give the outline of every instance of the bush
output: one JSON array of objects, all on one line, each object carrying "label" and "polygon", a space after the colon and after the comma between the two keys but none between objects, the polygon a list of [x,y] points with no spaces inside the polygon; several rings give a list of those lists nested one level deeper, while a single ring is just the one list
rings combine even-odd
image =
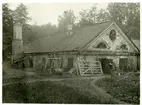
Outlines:
[{"label": "bush", "polygon": [[132,103],[139,104],[140,100],[139,97],[140,99],[140,86],[139,77],[135,76],[135,74],[131,74],[128,78],[117,82],[117,81],[110,78],[107,78],[100,80],[97,81],[96,84],[97,85],[100,87],[102,87],[107,92],[116,98],[122,101],[124,101],[128,103]]}]

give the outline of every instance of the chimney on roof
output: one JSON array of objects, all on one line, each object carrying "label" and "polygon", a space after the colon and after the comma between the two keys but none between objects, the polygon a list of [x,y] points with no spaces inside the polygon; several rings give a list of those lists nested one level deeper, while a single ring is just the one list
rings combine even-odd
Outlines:
[{"label": "chimney on roof", "polygon": [[22,57],[23,55],[23,45],[22,32],[22,24],[20,23],[16,23],[15,25],[14,23],[13,31],[13,35],[12,48],[12,61],[16,60]]},{"label": "chimney on roof", "polygon": [[72,24],[68,24],[67,27],[67,36],[69,36],[73,34],[72,27],[73,29]]},{"label": "chimney on roof", "polygon": [[13,39],[17,39],[21,40],[22,38],[22,24],[20,23],[15,23],[13,29],[13,33],[14,31],[13,35]]}]

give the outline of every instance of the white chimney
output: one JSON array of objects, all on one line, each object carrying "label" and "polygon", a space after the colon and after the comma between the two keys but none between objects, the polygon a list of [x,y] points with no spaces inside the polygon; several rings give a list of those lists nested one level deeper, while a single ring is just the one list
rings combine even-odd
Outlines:
[{"label": "white chimney", "polygon": [[16,23],[15,25],[14,23],[13,30],[13,35],[12,48],[12,61],[17,60],[23,56],[23,45],[22,32],[22,24],[18,23]]},{"label": "white chimney", "polygon": [[13,39],[17,39],[22,40],[22,24],[21,23],[18,23],[14,24],[13,30],[14,28],[13,32],[14,30]]},{"label": "white chimney", "polygon": [[67,26],[68,31],[72,31],[72,25],[70,24],[68,25]]},{"label": "white chimney", "polygon": [[67,36],[73,35],[72,26],[70,23],[68,26],[67,24]]}]

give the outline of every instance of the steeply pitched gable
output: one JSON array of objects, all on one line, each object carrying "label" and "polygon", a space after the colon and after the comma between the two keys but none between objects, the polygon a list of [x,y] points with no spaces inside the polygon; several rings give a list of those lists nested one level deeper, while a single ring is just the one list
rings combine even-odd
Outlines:
[{"label": "steeply pitched gable", "polygon": [[[131,52],[138,52],[138,50],[134,43],[125,35],[115,22],[114,22],[99,35],[88,44],[84,49],[85,50],[93,50],[91,51],[96,50],[102,50],[104,49],[110,51],[122,51],[120,50],[119,50],[119,46],[120,48],[122,44],[127,46],[128,48],[128,50],[126,51]],[[110,36],[111,31],[114,31],[115,33],[115,38],[113,41]],[[103,44],[104,42],[105,48],[97,48],[97,44],[98,46],[101,42]]]}]

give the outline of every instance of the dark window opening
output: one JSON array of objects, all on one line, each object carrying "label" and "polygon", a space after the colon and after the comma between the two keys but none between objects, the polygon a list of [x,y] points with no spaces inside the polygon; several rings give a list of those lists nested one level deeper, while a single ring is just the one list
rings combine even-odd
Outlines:
[{"label": "dark window opening", "polygon": [[68,72],[72,67],[73,69],[73,61],[74,61],[73,57],[69,57],[71,58],[68,58],[67,69]]},{"label": "dark window opening", "polygon": [[30,59],[30,68],[33,68],[33,61],[34,60]]},{"label": "dark window opening", "polygon": [[116,31],[115,30],[111,30],[109,36],[109,37],[113,42],[116,38]]},{"label": "dark window opening", "polygon": [[107,48],[106,44],[102,42],[98,44],[96,48],[105,48],[103,49]]},{"label": "dark window opening", "polygon": [[120,58],[119,61],[119,66],[120,70],[127,71],[128,59],[126,58]]},{"label": "dark window opening", "polygon": [[44,58],[42,58],[42,63],[45,64],[46,63],[46,59]]},{"label": "dark window opening", "polygon": [[22,68],[25,68],[25,65],[23,61],[22,66]]},{"label": "dark window opening", "polygon": [[121,50],[128,50],[128,48],[126,44],[122,44],[120,47]]}]

